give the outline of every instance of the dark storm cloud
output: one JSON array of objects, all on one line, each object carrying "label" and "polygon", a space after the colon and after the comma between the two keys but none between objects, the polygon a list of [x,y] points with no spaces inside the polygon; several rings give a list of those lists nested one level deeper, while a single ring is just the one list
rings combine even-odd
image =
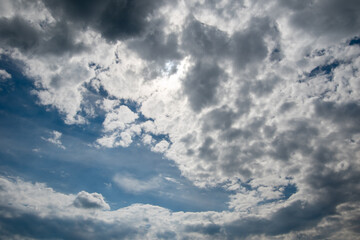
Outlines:
[{"label": "dark storm cloud", "polygon": [[2,214],[0,216],[0,234],[3,239],[33,238],[36,239],[64,239],[75,240],[90,239],[119,239],[130,238],[134,239],[141,230],[132,228],[133,227],[122,225],[114,225],[103,222],[99,219],[98,221],[80,218],[60,218],[55,216],[51,217],[42,217],[29,213],[23,213],[15,209],[1,207],[0,210]]},{"label": "dark storm cloud", "polygon": [[185,95],[187,95],[190,104],[193,110],[197,112],[208,106],[213,104],[217,102],[217,90],[221,82],[225,81],[225,74],[221,68],[217,64],[213,62],[203,61],[198,61],[192,69],[188,73],[183,83],[183,87]]},{"label": "dark storm cloud", "polygon": [[6,18],[0,18],[0,41],[4,47],[5,46],[18,49],[23,52],[41,55],[48,54],[61,55],[68,52],[74,53],[85,50],[87,48],[81,43],[76,43],[74,40],[74,33],[66,24],[60,23],[53,26],[46,26],[44,31],[38,30],[28,22],[18,16],[16,16],[10,19]]},{"label": "dark storm cloud", "polygon": [[48,8],[59,21],[69,21],[82,27],[90,27],[101,33],[103,37],[110,41],[114,41],[130,37],[137,36],[144,32],[149,23],[147,19],[162,3],[164,1],[151,0],[108,0],[102,1],[92,0],[88,1],[82,0],[67,0],[63,1],[49,0],[43,0],[45,4]]},{"label": "dark storm cloud", "polygon": [[38,31],[33,28],[28,22],[19,17],[15,17],[11,19],[3,18],[0,19],[0,37],[1,45],[11,47],[18,48],[22,51],[27,51],[36,47],[37,47],[40,41],[40,37]]},{"label": "dark storm cloud", "polygon": [[319,36],[323,35],[324,36],[340,37],[340,38],[353,36],[354,33],[357,33],[360,26],[360,2],[356,0],[347,0],[343,1],[335,0],[331,0],[327,1],[306,1],[299,3],[301,1],[280,1],[283,5],[296,10],[292,16],[290,21],[294,27],[299,27],[312,34]]}]

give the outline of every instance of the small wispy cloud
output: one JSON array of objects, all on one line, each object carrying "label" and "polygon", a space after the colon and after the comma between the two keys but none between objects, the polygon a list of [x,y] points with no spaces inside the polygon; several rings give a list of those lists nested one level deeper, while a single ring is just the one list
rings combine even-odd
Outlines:
[{"label": "small wispy cloud", "polygon": [[8,79],[11,79],[12,78],[11,74],[9,74],[6,70],[0,69],[0,81],[4,81]]},{"label": "small wispy cloud", "polygon": [[60,139],[62,135],[62,133],[55,130],[51,132],[52,137],[46,138],[42,137],[42,139],[49,142],[54,144],[60,148],[65,149],[66,149],[65,145],[64,147]]},{"label": "small wispy cloud", "polygon": [[162,179],[159,177],[154,177],[150,179],[145,180],[141,180],[133,177],[132,176],[116,174],[113,179],[113,180],[117,186],[124,190],[128,192],[135,193],[140,193],[159,188],[161,184]]}]

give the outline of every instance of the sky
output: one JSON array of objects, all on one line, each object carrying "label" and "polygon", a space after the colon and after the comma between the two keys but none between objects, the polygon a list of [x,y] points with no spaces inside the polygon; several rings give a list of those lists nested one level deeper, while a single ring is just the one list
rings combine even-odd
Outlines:
[{"label": "sky", "polygon": [[21,240],[46,239],[282,239],[360,239],[360,1],[354,0],[171,0],[0,0],[0,238]]}]

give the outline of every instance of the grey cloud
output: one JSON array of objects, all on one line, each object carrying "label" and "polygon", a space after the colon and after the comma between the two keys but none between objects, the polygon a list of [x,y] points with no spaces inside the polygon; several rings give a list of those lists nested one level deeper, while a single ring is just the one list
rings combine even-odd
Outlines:
[{"label": "grey cloud", "polygon": [[[227,239],[243,239],[250,236],[263,234],[266,236],[273,236],[295,232],[295,235],[302,236],[300,234],[296,234],[296,231],[311,229],[317,226],[320,221],[326,217],[336,215],[336,207],[340,202],[333,199],[330,195],[326,194],[321,200],[313,203],[309,203],[301,201],[294,201],[292,204],[277,211],[268,219],[254,217],[237,220],[222,227]],[[341,231],[343,226],[339,226],[335,223],[335,227],[337,231]],[[311,238],[309,234],[301,234],[306,239]]]},{"label": "grey cloud", "polygon": [[267,51],[266,45],[262,38],[262,34],[258,32],[250,32],[244,33],[236,33],[232,39],[234,43],[234,57],[236,69],[238,68],[242,69],[251,63],[255,63],[265,58],[267,55],[268,49]]},{"label": "grey cloud", "polygon": [[73,54],[84,51],[90,48],[83,43],[79,43],[75,42],[76,35],[73,28],[72,30],[67,24],[59,22],[55,26],[51,27],[45,32],[41,42],[41,46],[38,50],[39,54],[48,54],[46,53],[57,55],[61,55],[65,53],[69,53]]},{"label": "grey cloud", "polygon": [[163,231],[165,232],[160,232],[156,234],[156,237],[159,239],[176,239],[176,235],[177,236],[175,232],[171,231]]},{"label": "grey cloud", "polygon": [[16,16],[10,19],[6,18],[0,18],[0,41],[3,45],[8,47],[17,48],[21,51],[26,53],[42,55],[46,54],[61,55],[65,53],[76,53],[87,49],[85,45],[81,43],[76,43],[74,39],[74,33],[66,24],[60,23],[56,24],[53,26],[46,26],[43,31],[38,30],[28,22],[18,16]]},{"label": "grey cloud", "polygon": [[[312,34],[318,36],[330,36],[334,39],[339,39],[346,37],[352,37],[354,33],[358,32],[360,25],[360,2],[356,0],[347,0],[343,1],[333,0],[327,1],[307,1],[301,4],[295,4],[294,0],[285,5],[297,10],[291,17],[292,26],[299,27]],[[284,1],[280,2],[284,4]]]},{"label": "grey cloud", "polygon": [[252,154],[249,154],[246,158],[244,155],[244,150],[237,146],[231,146],[233,147],[228,147],[224,149],[224,154],[222,157],[220,167],[221,171],[227,175],[230,176],[239,174],[244,177],[247,178],[251,177],[251,172],[245,165],[245,163],[252,160],[252,156],[249,156]]},{"label": "grey cloud", "polygon": [[89,1],[79,0],[67,0],[63,1],[49,0],[43,0],[45,4],[56,17],[61,21],[70,21],[82,27],[90,27],[101,33],[103,37],[110,41],[114,41],[131,37],[138,36],[143,33],[149,24],[147,18],[161,5],[163,1],[158,1],[136,0],[132,1],[124,0],[111,0],[99,1],[93,0]]},{"label": "grey cloud", "polygon": [[211,11],[211,15],[213,15],[224,20],[230,20],[235,17],[238,13],[238,9],[245,8],[244,4],[244,0],[229,0],[225,1],[220,4],[217,0],[206,0],[204,1],[195,1],[193,4],[191,9],[196,12],[199,9],[203,10],[204,9],[208,10],[206,11]]},{"label": "grey cloud", "polygon": [[267,79],[263,80],[258,80],[251,82],[250,90],[257,96],[259,97],[268,95],[268,94],[272,93],[273,90],[277,84],[278,83],[281,81],[279,77],[275,76],[269,76]]},{"label": "grey cloud", "polygon": [[276,47],[278,48],[273,49],[270,55],[270,60],[273,61],[280,61],[282,60],[284,56],[282,52],[280,47]]},{"label": "grey cloud", "polygon": [[218,155],[216,147],[214,147],[214,140],[210,137],[206,137],[202,145],[198,150],[199,150],[199,158],[204,160],[211,161],[216,161],[218,157]]},{"label": "grey cloud", "polygon": [[137,52],[140,57],[149,61],[155,61],[161,63],[159,64],[163,64],[168,60],[176,60],[180,58],[180,54],[178,51],[178,47],[177,36],[173,33],[166,36],[161,30],[157,29],[148,33],[142,38],[138,38],[133,40],[128,43],[129,48]]},{"label": "grey cloud", "polygon": [[240,116],[244,115],[250,112],[250,110],[253,104],[251,99],[248,95],[248,93],[245,93],[244,95],[243,91],[241,91],[238,98],[235,102],[238,109],[237,110],[238,112],[236,113]]},{"label": "grey cloud", "polygon": [[280,107],[279,111],[281,112],[279,113],[284,113],[292,109],[296,104],[293,102],[284,102]]},{"label": "grey cloud", "polygon": [[313,150],[310,144],[310,142],[313,138],[317,136],[319,131],[316,127],[310,125],[307,121],[303,120],[296,120],[288,122],[294,127],[290,130],[278,134],[274,140],[272,141],[272,145],[274,149],[270,154],[276,159],[285,161],[289,160],[291,156],[295,151],[299,151],[303,154],[310,154]]},{"label": "grey cloud", "polygon": [[182,39],[183,48],[189,52],[193,55],[197,57],[212,56],[217,58],[228,54],[228,47],[229,39],[227,35],[223,32],[214,27],[209,26],[198,21],[192,18],[188,19],[188,23],[183,32]]},{"label": "grey cloud", "polygon": [[67,239],[71,240],[104,239],[133,239],[137,237],[137,235],[142,233],[140,229],[136,229],[130,226],[106,223],[100,220],[77,218],[60,218],[55,216],[47,217],[41,217],[35,214],[25,213],[15,209],[1,207],[0,210],[2,214],[0,216],[0,235],[2,239],[25,239],[29,238],[36,239]]},{"label": "grey cloud", "polygon": [[339,125],[341,129],[342,129],[347,133],[351,134],[360,132],[360,106],[358,103],[354,102],[336,104],[335,102],[317,100],[314,104],[315,106],[315,112],[317,116],[333,122]]},{"label": "grey cloud", "polygon": [[231,109],[227,109],[227,108],[223,106],[224,107],[214,109],[204,116],[203,131],[206,132],[210,130],[225,130],[231,127],[232,124],[235,119],[236,115]]},{"label": "grey cloud", "polygon": [[265,136],[265,137],[270,138],[271,138],[275,135],[276,129],[276,127],[274,126],[270,126],[267,125],[263,126],[263,132]]},{"label": "grey cloud", "polygon": [[26,21],[19,17],[15,17],[11,19],[3,18],[0,19],[0,40],[2,44],[6,46],[18,48],[23,51],[27,51],[39,45],[40,39],[39,33]]},{"label": "grey cloud", "polygon": [[263,235],[268,236],[275,236],[288,233],[294,231],[305,230],[317,225],[324,217],[335,213],[335,204],[331,201],[326,201],[313,203],[309,203],[300,201],[296,201],[291,204],[277,211],[268,219],[257,217],[247,217],[222,225],[211,224],[207,225],[193,225],[187,226],[186,231],[191,232],[195,232],[204,234],[208,234],[214,237],[221,232],[221,238],[228,239],[246,239],[246,237]]},{"label": "grey cloud", "polygon": [[[270,20],[267,18],[253,18],[250,23],[247,29],[235,33],[231,36],[229,36],[215,27],[209,26],[198,21],[193,18],[189,18],[186,26],[183,31],[182,38],[182,47],[192,55],[198,58],[209,58],[217,61],[222,58],[226,58],[234,60],[234,69],[243,69],[247,66],[257,63],[262,60],[267,56],[268,52],[267,46],[264,40],[265,35],[271,35],[275,41],[278,37],[278,33],[276,28],[270,25]],[[274,56],[272,57],[278,59],[280,56]]]},{"label": "grey cloud", "polygon": [[183,85],[184,92],[187,96],[189,100],[191,106],[193,110],[198,112],[203,108],[217,102],[217,91],[218,87],[222,81],[225,81],[225,74],[221,68],[214,62],[200,61],[195,64],[195,65],[189,72],[184,80]]},{"label": "grey cloud", "polygon": [[259,132],[264,124],[264,119],[262,118],[255,118],[249,122],[246,126],[241,129],[237,128],[229,128],[223,129],[221,136],[221,138],[225,140],[230,142],[238,138],[241,138],[248,139],[259,134]]},{"label": "grey cloud", "polygon": [[[352,239],[356,234],[356,230],[360,225],[360,223],[355,216],[351,221],[346,221],[341,217],[339,217],[339,211],[344,211],[338,206],[344,206],[358,203],[360,198],[358,182],[360,181],[360,175],[356,166],[350,163],[348,167],[339,170],[335,170],[328,164],[334,164],[343,160],[343,155],[338,154],[341,150],[337,147],[332,145],[334,139],[328,139],[322,140],[316,137],[316,142],[312,148],[308,143],[318,135],[318,130],[304,120],[291,122],[292,129],[277,136],[283,139],[284,149],[280,148],[277,149],[279,158],[288,159],[291,153],[298,150],[310,160],[311,167],[305,172],[304,172],[307,186],[309,186],[308,195],[316,196],[315,200],[311,202],[297,200],[288,206],[282,208],[273,213],[269,218],[264,218],[250,217],[237,220],[221,227],[221,232],[224,232],[227,239],[244,239],[248,237],[257,235],[274,236],[291,233],[294,236],[311,239],[336,236],[335,233],[341,233],[345,228],[349,237],[343,237],[346,239]],[[332,224],[325,227],[318,225],[324,218]],[[348,211],[350,215],[355,214],[354,208],[350,208]],[[332,106],[324,109],[332,109],[336,112],[337,107]],[[353,115],[347,113],[348,118],[353,119]],[[327,229],[332,232],[329,233],[323,232]],[[330,113],[330,119],[333,117]],[[311,229],[316,230],[315,233]]]},{"label": "grey cloud", "polygon": [[245,130],[236,128],[230,128],[222,132],[221,137],[221,139],[223,139],[227,141],[227,142],[231,142],[240,138],[240,137],[244,137],[242,138],[246,139],[253,135],[252,134],[249,130]]},{"label": "grey cloud", "polygon": [[219,238],[220,236],[221,226],[217,224],[200,224],[196,225],[188,225],[185,227],[185,231],[188,232],[196,232],[207,235],[211,235],[214,238],[217,234]]},{"label": "grey cloud", "polygon": [[293,10],[301,10],[312,4],[313,0],[305,0],[301,1],[293,0],[280,0],[279,3],[283,6],[285,6]]},{"label": "grey cloud", "polygon": [[231,44],[230,51],[233,55],[234,61],[234,65],[235,69],[243,69],[249,65],[258,63],[262,60],[267,56],[268,52],[267,44],[265,43],[264,38],[267,35],[271,35],[274,40],[277,40],[278,36],[277,29],[273,26],[270,25],[270,19],[266,18],[253,18],[250,23],[247,29],[243,31],[236,32],[231,38]]},{"label": "grey cloud", "polygon": [[82,192],[79,192],[73,203],[75,207],[79,208],[90,209],[110,209],[109,205],[106,203],[102,195],[97,193],[91,193],[91,194],[84,191],[80,191]]}]

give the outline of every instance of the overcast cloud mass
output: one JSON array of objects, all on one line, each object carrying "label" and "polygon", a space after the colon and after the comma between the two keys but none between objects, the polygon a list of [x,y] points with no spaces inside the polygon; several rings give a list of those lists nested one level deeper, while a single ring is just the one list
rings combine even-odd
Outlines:
[{"label": "overcast cloud mass", "polygon": [[356,0],[220,0],[180,0],[176,1],[150,0],[63,0],[0,0],[0,239],[348,239],[360,239],[360,1]]}]

